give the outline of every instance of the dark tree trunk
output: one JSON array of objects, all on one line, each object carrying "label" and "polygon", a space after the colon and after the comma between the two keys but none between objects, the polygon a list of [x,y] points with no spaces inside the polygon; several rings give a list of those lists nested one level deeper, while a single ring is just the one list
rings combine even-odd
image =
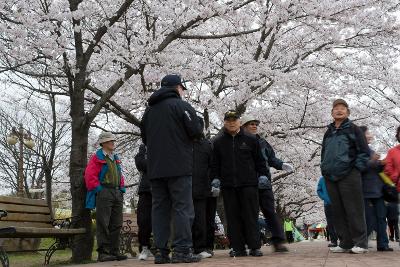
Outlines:
[{"label": "dark tree trunk", "polygon": [[88,132],[88,128],[82,127],[82,123],[73,120],[72,125],[72,143],[70,157],[70,181],[72,201],[72,214],[73,218],[72,225],[75,228],[86,228],[87,232],[85,235],[78,236],[74,239],[73,246],[72,262],[79,263],[83,261],[91,260],[94,241],[93,235],[92,234],[91,211],[85,208],[86,189],[84,184],[84,180],[83,176],[87,161]]}]

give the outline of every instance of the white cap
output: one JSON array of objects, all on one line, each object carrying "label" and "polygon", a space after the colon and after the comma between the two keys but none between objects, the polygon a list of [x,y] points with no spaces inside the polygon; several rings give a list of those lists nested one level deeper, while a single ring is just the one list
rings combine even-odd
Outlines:
[{"label": "white cap", "polygon": [[255,122],[260,123],[260,119],[259,121],[255,116],[249,115],[244,115],[241,120],[243,126],[250,122],[254,121]]},{"label": "white cap", "polygon": [[114,135],[112,133],[108,132],[103,132],[99,135],[98,142],[100,144],[101,144],[111,141],[115,141],[116,139]]}]

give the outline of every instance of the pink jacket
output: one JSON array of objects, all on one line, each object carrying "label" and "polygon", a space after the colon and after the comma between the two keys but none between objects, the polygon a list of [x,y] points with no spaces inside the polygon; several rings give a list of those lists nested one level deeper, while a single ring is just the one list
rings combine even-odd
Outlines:
[{"label": "pink jacket", "polygon": [[[93,209],[96,205],[96,193],[101,191],[103,188],[101,184],[104,179],[107,172],[108,168],[105,158],[105,156],[102,149],[99,149],[90,159],[85,171],[84,177],[87,190],[86,201],[86,208]],[[117,165],[120,175],[120,191],[125,193],[124,181],[124,177],[122,174],[121,162],[118,156],[114,154],[114,159]]]},{"label": "pink jacket", "polygon": [[399,182],[400,176],[400,145],[390,149],[388,152],[386,159],[386,163],[384,171],[391,179],[397,186],[397,189],[399,193],[400,191],[400,180]]}]

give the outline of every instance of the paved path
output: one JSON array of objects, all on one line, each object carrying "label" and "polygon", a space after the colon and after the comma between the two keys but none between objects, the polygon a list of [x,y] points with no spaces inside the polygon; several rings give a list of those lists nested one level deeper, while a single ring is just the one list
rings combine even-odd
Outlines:
[{"label": "paved path", "polygon": [[[344,254],[334,254],[330,253],[327,247],[327,242],[323,241],[317,241],[313,242],[303,242],[289,245],[291,252],[284,254],[273,253],[270,247],[263,247],[264,257],[256,258],[252,257],[238,258],[230,258],[227,251],[217,251],[216,255],[212,259],[208,259],[196,264],[179,264],[178,266],[189,266],[193,267],[210,266],[216,267],[225,266],[242,266],[255,267],[260,266],[299,267],[315,267],[319,266],[334,267],[396,267],[400,266],[400,249],[398,243],[393,243],[389,244],[395,249],[395,252],[377,252],[376,249],[370,249],[369,253],[364,255]],[[130,259],[123,262],[117,262],[99,263],[84,265],[76,265],[82,267],[102,267],[155,266],[152,261],[141,262],[135,259]],[[161,266],[177,266],[176,264],[173,265],[170,264]]]}]

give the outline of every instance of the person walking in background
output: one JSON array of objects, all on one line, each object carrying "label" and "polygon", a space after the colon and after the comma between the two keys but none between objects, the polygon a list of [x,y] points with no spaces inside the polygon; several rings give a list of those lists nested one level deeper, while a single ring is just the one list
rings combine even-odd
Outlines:
[{"label": "person walking in background", "polygon": [[[207,214],[208,198],[211,193],[210,169],[212,160],[212,147],[210,141],[206,140],[203,134],[199,139],[195,140],[193,148],[193,180],[192,193],[195,216],[192,229],[193,243],[194,253],[199,255],[203,258],[209,258],[213,256],[212,251],[208,250],[207,243],[211,237],[207,237],[207,223],[210,223],[210,214]],[[203,130],[204,126],[203,121],[200,117],[201,127]],[[215,217],[215,210],[214,212],[214,219]]]},{"label": "person walking in background", "polygon": [[[190,104],[182,100],[186,89],[179,75],[166,75],[161,82],[161,88],[152,94],[148,101],[149,106],[144,113],[141,124],[141,135],[143,142],[147,147],[147,175],[151,183],[152,195],[152,226],[154,241],[157,251],[155,258],[155,264],[176,263],[187,263],[201,261],[200,257],[193,255],[192,250],[193,245],[192,238],[192,225],[194,218],[194,212],[192,194],[193,148],[194,140],[200,138],[202,134],[201,126],[195,111]],[[169,257],[170,251],[168,246],[171,230],[171,217],[173,217],[173,236],[172,245],[173,251],[172,258]]]},{"label": "person walking in background", "polygon": [[389,229],[390,236],[389,237],[390,241],[394,241],[398,242],[400,241],[399,236],[399,211],[398,204],[396,203],[388,203],[387,206],[387,212],[386,216]]},{"label": "person walking in background", "polygon": [[327,246],[329,247],[337,247],[338,243],[338,238],[334,227],[333,220],[333,214],[331,202],[326,186],[325,178],[324,177],[320,177],[319,182],[318,181],[317,193],[320,199],[324,201],[324,210],[326,218],[327,224],[327,228],[326,226],[328,237],[331,243]]},{"label": "person walking in background", "polygon": [[293,167],[289,164],[284,162],[276,157],[275,153],[271,145],[267,141],[266,139],[258,135],[258,128],[260,121],[255,117],[248,115],[249,116],[244,116],[242,120],[243,128],[247,133],[255,135],[260,144],[262,154],[266,162],[268,180],[264,184],[260,184],[259,191],[259,202],[260,208],[266,220],[268,220],[268,230],[272,233],[271,241],[275,251],[278,252],[286,252],[289,250],[282,244],[285,240],[284,232],[282,226],[275,209],[275,203],[274,194],[272,188],[270,167],[273,167],[278,170],[284,170],[289,172],[293,172]]},{"label": "person walking in background", "polygon": [[139,198],[137,206],[137,214],[138,234],[139,250],[140,254],[138,257],[139,260],[146,260],[150,257],[154,257],[151,251],[150,252],[151,244],[150,240],[152,232],[152,219],[151,215],[152,209],[152,200],[151,187],[150,182],[147,176],[147,155],[146,146],[142,143],[139,148],[139,152],[135,157],[135,163],[137,168],[141,175],[138,192]]},{"label": "person walking in background", "polygon": [[[400,176],[400,144],[390,149],[389,150],[387,154],[385,161],[384,159],[385,167],[384,172],[388,175],[395,184],[397,187],[397,191],[400,192],[400,180],[399,182]],[[400,125],[397,129],[395,137],[398,142],[400,143]]]},{"label": "person walking in background", "polygon": [[293,223],[290,219],[286,218],[284,221],[284,230],[286,235],[286,239],[289,244],[294,242]]},{"label": "person walking in background", "polygon": [[333,253],[338,253],[350,252],[358,254],[368,252],[367,229],[365,219],[365,212],[361,178],[361,172],[365,171],[369,160],[369,149],[364,135],[358,126],[357,126],[349,120],[350,110],[346,101],[342,99],[338,99],[334,101],[331,114],[334,120],[328,127],[323,139],[321,155],[321,169],[322,175],[325,179],[328,192],[331,201],[334,218],[334,226],[340,242],[339,246],[330,249]]},{"label": "person walking in background", "polygon": [[116,138],[111,132],[102,132],[99,136],[98,142],[101,147],[90,159],[85,171],[84,175],[86,187],[88,191],[86,197],[86,208],[92,209],[96,207],[96,235],[98,250],[98,261],[102,262],[127,259],[127,255],[121,255],[119,251],[119,242],[123,219],[123,193],[125,192],[124,181],[124,177],[121,170],[121,162],[117,154],[114,153],[116,147],[115,142]]},{"label": "person walking in background", "polygon": [[[387,234],[386,211],[385,202],[383,198],[383,192],[384,183],[378,174],[383,170],[384,164],[379,160],[380,156],[376,154],[370,147],[369,152],[370,160],[368,161],[367,168],[362,174],[362,180],[363,192],[365,203],[365,208],[367,228],[367,233],[368,237],[374,229],[377,234],[377,251],[393,251],[393,249],[389,247],[389,242]],[[371,144],[373,140],[373,136],[366,126],[360,126],[361,131],[364,133],[367,143]]]},{"label": "person walking in background", "polygon": [[224,124],[223,133],[214,139],[213,148],[213,160],[211,176],[213,178],[212,187],[217,188],[221,187],[227,219],[228,236],[232,250],[229,256],[236,257],[247,256],[246,245],[249,247],[251,256],[262,256],[261,248],[260,236],[258,224],[259,204],[258,199],[258,184],[267,180],[267,173],[266,162],[262,155],[259,143],[255,136],[247,134],[241,127],[239,114],[235,111],[231,110],[224,114]]}]

